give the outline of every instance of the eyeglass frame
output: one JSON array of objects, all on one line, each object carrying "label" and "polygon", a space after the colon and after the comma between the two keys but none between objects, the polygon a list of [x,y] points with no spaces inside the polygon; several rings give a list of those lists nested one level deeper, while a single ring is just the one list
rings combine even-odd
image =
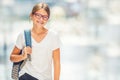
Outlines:
[{"label": "eyeglass frame", "polygon": [[48,15],[43,15],[39,13],[34,13],[32,14],[36,16],[35,17],[40,19],[41,18],[46,21],[49,19]]}]

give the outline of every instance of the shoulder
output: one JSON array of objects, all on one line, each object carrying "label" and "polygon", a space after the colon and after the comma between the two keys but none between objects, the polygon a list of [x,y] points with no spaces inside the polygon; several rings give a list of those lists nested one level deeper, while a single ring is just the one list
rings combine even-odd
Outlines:
[{"label": "shoulder", "polygon": [[50,28],[49,33],[51,36],[58,36],[58,32],[55,31],[51,29]]},{"label": "shoulder", "polygon": [[24,30],[20,32],[19,31],[19,36],[24,36],[25,32],[30,32],[30,29],[26,29]]},{"label": "shoulder", "polygon": [[19,32],[18,36],[23,36],[24,35],[24,31],[20,31],[22,32]]},{"label": "shoulder", "polygon": [[58,32],[51,30],[49,30],[49,34],[50,36],[49,37],[54,41],[60,41],[60,34],[59,36]]},{"label": "shoulder", "polygon": [[24,31],[22,31],[18,33],[17,39],[24,39]]}]

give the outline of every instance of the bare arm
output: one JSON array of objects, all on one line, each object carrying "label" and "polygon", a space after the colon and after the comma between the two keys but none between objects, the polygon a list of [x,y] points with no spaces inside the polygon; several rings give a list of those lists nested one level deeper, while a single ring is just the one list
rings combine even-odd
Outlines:
[{"label": "bare arm", "polygon": [[60,49],[59,48],[53,51],[53,57],[54,69],[54,80],[59,80],[60,74]]},{"label": "bare arm", "polygon": [[21,54],[19,54],[21,50],[19,49],[15,46],[10,56],[10,60],[13,62],[18,62],[23,60],[27,58],[27,54],[30,53],[31,53],[31,51],[30,47],[25,47],[23,53],[24,54],[19,55]]}]

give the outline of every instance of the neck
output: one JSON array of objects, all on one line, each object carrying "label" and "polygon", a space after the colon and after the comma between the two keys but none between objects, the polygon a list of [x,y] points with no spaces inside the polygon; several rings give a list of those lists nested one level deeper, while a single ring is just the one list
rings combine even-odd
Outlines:
[{"label": "neck", "polygon": [[47,29],[41,26],[33,26],[32,31],[34,33],[39,35],[40,34],[46,32]]}]

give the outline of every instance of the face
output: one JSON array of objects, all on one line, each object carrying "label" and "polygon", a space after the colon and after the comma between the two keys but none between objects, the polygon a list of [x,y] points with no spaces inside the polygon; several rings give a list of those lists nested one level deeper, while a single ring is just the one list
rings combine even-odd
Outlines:
[{"label": "face", "polygon": [[40,26],[44,26],[48,20],[48,16],[47,12],[43,9],[41,9],[37,11],[33,14],[32,15],[33,24]]}]

